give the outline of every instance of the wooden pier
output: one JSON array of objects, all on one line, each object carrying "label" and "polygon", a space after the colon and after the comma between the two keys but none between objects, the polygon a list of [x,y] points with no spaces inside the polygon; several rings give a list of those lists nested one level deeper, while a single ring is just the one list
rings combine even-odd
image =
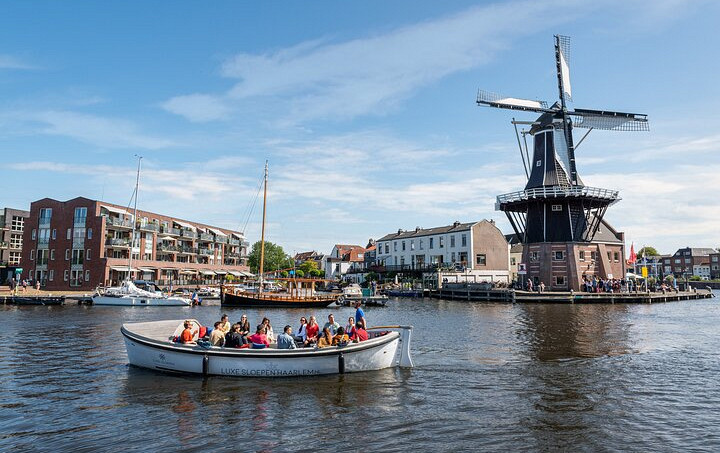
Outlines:
[{"label": "wooden pier", "polygon": [[451,300],[460,300],[484,302],[523,303],[560,303],[573,304],[580,303],[584,304],[593,303],[613,304],[618,303],[657,303],[690,300],[705,299],[714,297],[712,291],[705,289],[687,291],[645,292],[595,293],[573,292],[532,292],[503,288],[490,288],[486,285],[462,284],[452,284],[431,292],[429,297]]}]

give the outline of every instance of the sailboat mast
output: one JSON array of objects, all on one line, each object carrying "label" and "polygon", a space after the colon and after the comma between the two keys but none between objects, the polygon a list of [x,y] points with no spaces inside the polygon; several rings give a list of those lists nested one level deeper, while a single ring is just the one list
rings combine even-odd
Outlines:
[{"label": "sailboat mast", "polygon": [[265,168],[264,181],[263,209],[262,223],[261,234],[261,250],[259,270],[259,280],[260,284],[259,288],[259,292],[262,292],[262,288],[264,267],[264,251],[265,247],[264,240],[265,234],[266,212],[267,191],[268,179],[268,161],[266,160]]},{"label": "sailboat mast", "polygon": [[134,245],[135,234],[137,225],[137,207],[139,188],[139,179],[141,163],[142,156],[135,156],[138,157],[138,165],[136,177],[135,196],[134,204],[133,225],[131,236],[129,256],[128,265],[128,280],[131,280],[132,268],[131,264],[132,262],[132,256]]}]

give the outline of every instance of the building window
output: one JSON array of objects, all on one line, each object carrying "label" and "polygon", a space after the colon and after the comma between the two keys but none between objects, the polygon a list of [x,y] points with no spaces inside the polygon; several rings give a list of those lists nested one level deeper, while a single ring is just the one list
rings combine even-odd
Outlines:
[{"label": "building window", "polygon": [[50,254],[50,260],[55,260],[55,249],[51,249]]},{"label": "building window", "polygon": [[70,258],[70,249],[66,249],[65,256],[65,260],[69,260]]},{"label": "building window", "polygon": [[400,258],[400,265],[403,266],[405,265],[405,258],[406,257],[402,256]]},{"label": "building window", "polygon": [[619,261],[619,252],[614,252],[614,261],[617,262]]},{"label": "building window", "polygon": [[31,238],[32,240],[36,240],[37,236],[37,234],[36,229],[33,229],[31,233]]},{"label": "building window", "polygon": [[54,279],[54,270],[50,269],[48,275],[48,279],[49,281],[53,281]]},{"label": "building window", "polygon": [[591,251],[591,260],[593,261],[597,260],[597,252],[595,251]]},{"label": "building window", "polygon": [[402,247],[402,251],[405,251],[406,249],[406,245],[405,241],[402,241],[401,243]]},{"label": "building window", "polygon": [[467,245],[467,236],[466,234],[462,234],[461,237],[461,245],[462,247],[466,247]]},{"label": "building window", "polygon": [[555,212],[562,211],[562,205],[552,205],[552,211]]},{"label": "building window", "polygon": [[456,259],[455,261],[455,252],[452,252],[451,255],[451,262],[454,263],[455,263]]},{"label": "building window", "polygon": [[415,244],[414,240],[411,240],[410,243],[410,250],[415,250]]},{"label": "building window", "polygon": [[553,259],[556,261],[563,261],[564,259],[564,251],[555,251],[553,254]]},{"label": "building window", "polygon": [[90,272],[91,271],[87,270],[85,272],[85,281],[89,281],[90,279]]},{"label": "building window", "polygon": [[66,281],[66,283],[69,279],[69,270],[65,270],[64,273],[64,281]]},{"label": "building window", "polygon": [[679,264],[681,263],[681,259],[676,259],[674,260],[675,264]]},{"label": "building window", "polygon": [[512,257],[510,259],[510,263],[512,266],[516,265],[516,258]]},{"label": "building window", "polygon": [[439,239],[439,248],[443,248],[444,246],[444,236],[440,236]]},{"label": "building window", "polygon": [[11,265],[18,265],[20,264],[21,256],[21,252],[10,252],[9,255],[9,262],[7,262]]},{"label": "building window", "polygon": [[718,262],[718,256],[714,256],[711,258],[712,262]]},{"label": "building window", "polygon": [[14,249],[21,249],[22,247],[22,235],[16,234],[15,235],[11,235],[10,242],[10,247]]},{"label": "building window", "polygon": [[689,258],[685,258],[685,263],[689,264],[691,263],[691,259]]},{"label": "building window", "polygon": [[90,254],[91,250],[87,248],[85,258],[88,262],[90,259]]},{"label": "building window", "polygon": [[82,265],[84,260],[83,259],[83,250],[77,249],[72,249],[71,265]]},{"label": "building window", "polygon": [[71,228],[69,228],[67,229],[66,238],[68,240],[70,240],[72,236],[70,235],[72,235],[71,230]]},{"label": "building window", "polygon": [[74,211],[74,217],[76,221],[80,220],[84,223],[84,220],[81,220],[87,217],[87,208],[85,207],[76,207]]},{"label": "building window", "polygon": [[530,257],[530,260],[531,262],[538,261],[538,253],[537,251],[533,251],[529,253]]},{"label": "building window", "polygon": [[14,231],[18,231],[22,232],[24,229],[24,218],[19,216],[14,216],[12,217],[11,230]]},{"label": "building window", "polygon": [[41,208],[40,211],[40,219],[41,223],[44,219],[47,222],[49,222],[52,216],[52,209],[50,208]]},{"label": "building window", "polygon": [[422,250],[424,249],[423,243],[423,239],[419,239],[419,249]]},{"label": "building window", "polygon": [[88,228],[87,231],[87,237],[88,239],[92,239],[92,228]]},{"label": "building window", "polygon": [[31,250],[30,253],[30,260],[34,260],[35,254],[35,250]]},{"label": "building window", "polygon": [[393,244],[393,249],[396,253],[397,249],[397,241],[394,241]]},{"label": "building window", "polygon": [[455,247],[455,235],[451,235],[450,238],[450,247],[453,248]]},{"label": "building window", "polygon": [[477,254],[476,257],[476,265],[486,266],[486,255],[484,254]]},{"label": "building window", "polygon": [[52,239],[55,240],[56,238],[56,229],[52,229]]},{"label": "building window", "polygon": [[45,249],[39,249],[37,252],[37,265],[46,265],[48,264],[48,260],[49,250]]},{"label": "building window", "polygon": [[387,242],[385,245],[385,253],[388,254],[389,252],[389,245]]},{"label": "building window", "polygon": [[554,277],[555,281],[555,286],[566,286],[566,281],[565,276],[556,276]]},{"label": "building window", "polygon": [[434,247],[434,238],[430,237],[432,238],[429,238],[429,249],[433,249]]},{"label": "building window", "polygon": [[585,261],[585,251],[581,251],[583,250],[579,251],[579,260],[581,261]]}]

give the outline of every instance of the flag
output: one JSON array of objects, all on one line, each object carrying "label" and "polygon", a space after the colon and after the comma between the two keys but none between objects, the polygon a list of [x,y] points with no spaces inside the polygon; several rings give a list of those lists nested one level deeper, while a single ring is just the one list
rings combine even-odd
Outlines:
[{"label": "flag", "polygon": [[631,243],[630,253],[628,261],[628,263],[633,264],[637,261],[637,256],[634,250],[634,243]]}]

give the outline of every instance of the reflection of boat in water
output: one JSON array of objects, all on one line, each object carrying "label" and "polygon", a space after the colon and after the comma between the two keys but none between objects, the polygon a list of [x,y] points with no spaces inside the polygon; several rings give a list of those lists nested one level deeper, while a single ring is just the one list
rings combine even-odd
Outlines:
[{"label": "reflection of boat in water", "polygon": [[124,281],[121,286],[117,287],[107,288],[101,293],[94,295],[92,299],[94,305],[127,306],[187,306],[191,305],[191,300],[182,297],[166,295],[161,293],[143,290],[139,288],[132,282],[128,281]]},{"label": "reflection of boat in water", "polygon": [[[260,258],[257,291],[234,286],[225,286],[221,291],[221,305],[235,307],[250,307],[319,308],[326,307],[335,301],[338,296],[330,294],[316,294],[315,285],[320,279],[285,278],[277,280],[286,282],[287,286],[286,292],[268,292],[265,287],[269,282],[263,280],[264,263],[265,255],[265,229],[268,175],[268,165],[266,161],[264,176],[264,187]],[[303,289],[302,283],[310,284]]]},{"label": "reflection of boat in water", "polygon": [[[172,339],[182,332],[184,320],[171,320],[123,324],[121,331],[125,340],[129,364],[160,371],[207,375],[219,375],[245,377],[277,377],[337,374],[376,370],[393,367],[412,367],[410,344],[412,327],[402,326],[377,327],[367,329],[372,337],[363,342],[323,348],[279,349],[273,347],[262,349],[237,349],[174,343]],[[194,327],[198,330],[199,324],[193,320]]]},{"label": "reflection of boat in water", "polygon": [[357,302],[359,302],[367,306],[385,306],[388,299],[388,295],[373,295],[371,289],[367,288],[363,289],[357,284],[351,284],[344,288],[342,295],[338,298],[337,303],[339,305],[349,306]]}]

